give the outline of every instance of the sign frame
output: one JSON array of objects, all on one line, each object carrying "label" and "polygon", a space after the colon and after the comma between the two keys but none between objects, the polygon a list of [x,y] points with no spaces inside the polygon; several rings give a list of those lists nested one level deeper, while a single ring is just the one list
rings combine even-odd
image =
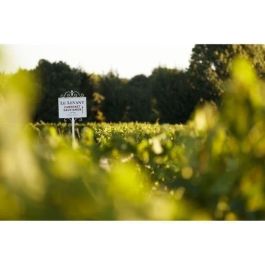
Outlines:
[{"label": "sign frame", "polygon": [[[75,136],[75,119],[83,120],[81,119],[87,117],[87,110],[86,97],[84,97],[84,94],[77,92],[79,91],[70,90],[61,95],[62,96],[58,98],[58,115],[59,119],[63,118],[65,122],[67,119],[71,119],[72,131],[72,145],[74,149],[77,146]],[[64,104],[59,104],[61,103],[66,103]],[[64,107],[69,106],[66,108]]]}]

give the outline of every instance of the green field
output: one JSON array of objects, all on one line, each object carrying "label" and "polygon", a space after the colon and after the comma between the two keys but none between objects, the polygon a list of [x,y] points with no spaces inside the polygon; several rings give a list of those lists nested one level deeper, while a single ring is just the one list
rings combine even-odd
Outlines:
[{"label": "green field", "polygon": [[237,60],[235,64],[231,79],[226,85],[227,90],[222,99],[222,103],[218,110],[214,104],[209,103],[196,109],[191,119],[184,125],[153,124],[145,123],[76,123],[76,142],[72,145],[70,125],[65,123],[50,124],[46,123],[31,124],[30,116],[33,107],[29,103],[32,96],[32,82],[24,78],[12,81],[1,87],[0,128],[0,219],[17,220],[172,220],[201,220],[205,219],[224,220],[260,220],[265,218],[265,121],[264,84],[257,76],[245,60]]}]

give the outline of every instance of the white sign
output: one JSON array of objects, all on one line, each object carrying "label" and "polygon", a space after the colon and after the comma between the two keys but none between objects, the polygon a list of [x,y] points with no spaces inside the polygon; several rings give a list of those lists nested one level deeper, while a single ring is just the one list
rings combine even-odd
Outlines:
[{"label": "white sign", "polygon": [[87,112],[86,97],[61,97],[63,98],[58,98],[58,102],[59,118],[78,118],[87,117]]}]

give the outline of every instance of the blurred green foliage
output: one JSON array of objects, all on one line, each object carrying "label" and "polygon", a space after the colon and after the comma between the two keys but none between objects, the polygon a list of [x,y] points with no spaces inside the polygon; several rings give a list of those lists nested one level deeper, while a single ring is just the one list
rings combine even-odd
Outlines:
[{"label": "blurred green foliage", "polygon": [[34,104],[38,83],[28,71],[21,71],[15,75],[1,77],[0,90],[0,219],[5,220],[202,220],[206,219],[223,220],[263,220],[265,216],[265,101],[265,85],[256,74],[250,63],[245,58],[236,58],[230,66],[231,78],[224,83],[225,92],[219,111],[214,104],[209,103],[198,108],[187,125],[164,125],[144,123],[89,123],[77,124],[76,131],[79,146],[72,148],[69,124],[64,123],[56,124],[40,123],[32,124],[29,119],[34,110]]}]

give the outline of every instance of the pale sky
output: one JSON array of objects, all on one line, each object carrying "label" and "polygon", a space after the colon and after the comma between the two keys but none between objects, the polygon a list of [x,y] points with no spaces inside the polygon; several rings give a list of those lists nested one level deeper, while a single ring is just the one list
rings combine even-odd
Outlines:
[{"label": "pale sky", "polygon": [[7,55],[8,60],[0,67],[0,71],[13,72],[19,68],[34,69],[40,59],[45,59],[51,62],[60,61],[66,62],[68,64],[72,67],[78,67],[89,73],[104,74],[111,70],[117,72],[122,77],[129,78],[135,75],[140,74],[150,75],[153,69],[159,66],[164,66],[170,68],[184,69],[188,67],[191,51],[193,45],[156,46],[154,45],[113,45],[27,45],[8,45],[5,50]]},{"label": "pale sky", "polygon": [[[161,66],[172,68],[186,68],[189,63],[190,53],[194,43],[194,34],[190,34],[186,27],[187,25],[188,17],[182,17],[183,13],[182,5],[173,0],[156,0],[152,1],[146,0],[69,0],[61,2],[52,0],[38,1],[28,4],[29,8],[24,8],[29,0],[19,1],[13,4],[13,0],[8,0],[5,5],[5,9],[1,11],[0,20],[4,26],[0,28],[0,43],[7,44],[16,44],[8,47],[8,60],[0,67],[0,71],[15,72],[19,67],[28,69],[35,68],[40,59],[46,59],[52,62],[61,60],[73,67],[79,67],[89,73],[105,74],[111,70],[117,72],[120,76],[129,78],[138,74],[149,75],[154,68]],[[191,16],[193,12],[188,4],[185,8]],[[8,14],[12,14],[12,20]]]},{"label": "pale sky", "polygon": [[[19,68],[35,68],[39,59],[46,59],[52,62],[61,60],[73,67],[79,67],[89,73],[104,74],[111,70],[116,71],[120,76],[129,78],[138,74],[144,74],[149,75],[155,67],[162,66],[173,68],[184,68],[188,67],[192,47],[197,43],[264,43],[262,31],[257,25],[262,25],[263,9],[258,7],[259,14],[249,19],[251,6],[242,4],[238,13],[242,18],[239,23],[235,23],[233,7],[238,11],[238,5],[237,1],[224,0],[217,6],[215,2],[207,0],[196,1],[192,0],[179,1],[171,0],[75,0],[60,1],[48,0],[43,1],[23,0],[6,0],[4,5],[1,0],[0,33],[0,44],[16,44],[9,47],[9,55],[13,56],[0,66],[0,71],[12,72]],[[215,12],[208,12],[211,6]]]},{"label": "pale sky", "polygon": [[[13,58],[0,65],[0,71],[15,71],[18,67],[27,68],[32,68],[36,67],[38,60],[43,58],[52,62],[61,60],[73,67],[79,67],[89,73],[94,72],[99,74],[106,73],[111,70],[118,72],[121,77],[130,77],[137,74],[144,74],[149,75],[152,70],[159,65],[169,67],[185,68],[188,66],[191,50],[195,43],[264,43],[264,34],[261,34],[262,28],[263,8],[256,8],[260,5],[242,3],[238,13],[238,1],[223,0],[217,5],[215,1],[205,0],[198,1],[194,0],[177,1],[173,0],[79,0],[56,1],[52,0],[39,1],[26,0],[2,0],[1,4],[0,29],[0,44],[16,44],[8,49]],[[240,19],[235,20],[235,13]],[[212,8],[213,12],[208,11]]]}]

